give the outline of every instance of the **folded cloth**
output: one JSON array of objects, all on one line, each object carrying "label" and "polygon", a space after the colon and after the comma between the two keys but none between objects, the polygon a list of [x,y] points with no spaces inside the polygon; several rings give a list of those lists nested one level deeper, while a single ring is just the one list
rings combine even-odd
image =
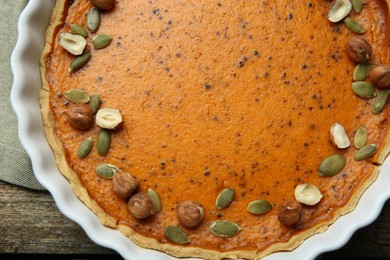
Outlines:
[{"label": "folded cloth", "polygon": [[27,188],[38,190],[43,190],[45,189],[37,180],[34,175],[30,159],[20,143],[17,128],[17,119],[10,102],[10,93],[13,81],[13,77],[10,65],[10,58],[17,39],[18,19],[21,13],[29,0],[14,0],[12,1],[2,1],[0,8],[0,41],[2,45],[0,57],[1,61],[0,79],[1,83],[0,110],[1,125],[0,130],[0,180]]}]

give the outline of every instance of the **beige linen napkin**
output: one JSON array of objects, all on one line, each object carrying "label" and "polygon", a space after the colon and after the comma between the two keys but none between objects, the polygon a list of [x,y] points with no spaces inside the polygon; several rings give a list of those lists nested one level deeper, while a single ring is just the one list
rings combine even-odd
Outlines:
[{"label": "beige linen napkin", "polygon": [[36,179],[33,173],[30,159],[20,143],[17,130],[17,119],[10,102],[10,93],[13,81],[13,77],[10,65],[10,58],[17,39],[18,28],[17,27],[20,14],[28,2],[28,0],[9,0],[5,1],[1,1],[0,8],[0,42],[2,46],[0,50],[1,65],[0,74],[1,87],[0,102],[0,117],[1,121],[0,132],[0,180],[2,180],[17,185],[32,189],[41,190],[45,189]]}]

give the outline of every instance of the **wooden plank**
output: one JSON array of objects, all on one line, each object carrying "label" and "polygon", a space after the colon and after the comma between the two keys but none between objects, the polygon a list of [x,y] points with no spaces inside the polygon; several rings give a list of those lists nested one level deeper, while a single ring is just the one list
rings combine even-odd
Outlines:
[{"label": "wooden plank", "polygon": [[65,254],[117,254],[113,251],[99,246],[89,239],[87,235],[79,225],[64,216],[58,209],[49,193],[45,191],[33,191],[5,183],[0,181],[0,252],[2,253]]}]

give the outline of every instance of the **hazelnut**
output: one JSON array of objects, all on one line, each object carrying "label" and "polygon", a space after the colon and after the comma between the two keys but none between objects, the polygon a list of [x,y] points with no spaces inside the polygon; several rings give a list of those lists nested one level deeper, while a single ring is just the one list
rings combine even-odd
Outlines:
[{"label": "hazelnut", "polygon": [[193,201],[187,201],[181,202],[177,207],[177,213],[179,221],[183,226],[190,227],[194,227],[198,225],[202,220],[204,211],[202,206],[198,203]]},{"label": "hazelnut", "polygon": [[137,179],[131,174],[127,172],[125,172],[119,171],[114,174],[113,179],[113,189],[117,196],[124,199],[128,198],[132,195],[137,191],[139,187],[139,183]]},{"label": "hazelnut", "polygon": [[96,118],[96,124],[102,128],[109,129],[116,129],[120,128],[123,122],[122,116],[120,111],[118,109],[108,108],[102,108],[97,111]]},{"label": "hazelnut", "polygon": [[355,37],[351,37],[346,45],[346,51],[348,55],[353,62],[362,64],[367,63],[369,62],[372,56],[372,50],[371,46],[366,39],[363,38],[358,36],[353,36]]},{"label": "hazelnut", "polygon": [[69,33],[68,32],[64,32],[60,34],[59,41],[59,45],[61,46],[65,49],[70,53],[74,55],[81,55],[83,52],[87,43],[86,39],[83,36]]},{"label": "hazelnut", "polygon": [[373,67],[370,73],[370,78],[374,84],[378,87],[382,88],[386,88],[390,87],[390,66],[386,65],[378,65],[374,67]]},{"label": "hazelnut", "polygon": [[292,226],[298,222],[301,216],[302,210],[302,206],[298,201],[294,200],[287,200],[289,201],[284,201],[280,206],[280,208],[278,214],[278,220],[284,225],[288,227]]},{"label": "hazelnut", "polygon": [[136,193],[135,195],[131,196],[127,204],[128,208],[128,209],[133,216],[139,219],[143,219],[148,217],[156,213],[156,210],[152,202],[147,194],[143,192],[139,192],[141,193]]},{"label": "hazelnut", "polygon": [[82,130],[88,129],[91,125],[93,121],[93,113],[92,111],[87,104],[75,104],[70,107],[70,108],[66,113],[68,117],[68,120],[71,126],[77,129]]},{"label": "hazelnut", "polygon": [[90,0],[91,3],[99,9],[106,10],[112,9],[113,8],[115,4],[115,0]]},{"label": "hazelnut", "polygon": [[332,143],[338,147],[338,148],[342,149],[346,148],[350,146],[350,141],[348,135],[347,135],[344,127],[340,124],[336,122],[330,127],[330,131],[331,139]]}]

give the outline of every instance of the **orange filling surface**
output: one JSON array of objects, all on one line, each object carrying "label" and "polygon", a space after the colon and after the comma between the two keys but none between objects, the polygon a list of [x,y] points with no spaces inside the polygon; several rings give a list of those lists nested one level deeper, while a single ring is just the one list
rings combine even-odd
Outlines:
[{"label": "orange filling surface", "polygon": [[[369,143],[382,145],[387,134],[389,111],[388,107],[378,115],[371,114],[372,99],[363,99],[354,94],[351,87],[355,65],[346,55],[345,44],[353,34],[342,23],[332,24],[326,18],[330,5],[330,1],[226,1],[222,0],[150,1],[117,1],[114,10],[102,13],[101,25],[97,33],[90,33],[88,44],[92,57],[88,64],[76,72],[69,72],[69,65],[74,57],[58,44],[58,33],[70,30],[70,24],[86,25],[86,15],[91,6],[89,1],[76,0],[67,7],[62,25],[53,39],[52,51],[47,63],[47,79],[50,85],[50,101],[56,124],[56,132],[64,147],[69,165],[77,174],[90,195],[107,213],[144,236],[155,238],[162,243],[169,243],[162,233],[165,226],[178,224],[175,205],[184,200],[195,200],[203,205],[205,213],[202,223],[197,228],[185,229],[193,246],[224,251],[236,249],[263,250],[273,243],[286,241],[301,231],[332,219],[336,210],[346,205],[355,191],[372,172],[373,165],[370,160],[354,161],[353,135],[360,126],[366,126],[369,132]],[[70,105],[62,93],[73,88],[82,89],[91,94],[100,94],[103,107],[120,109],[124,121],[123,128],[112,132],[112,145],[105,157],[97,154],[96,141],[100,128],[95,124],[88,131],[77,131],[69,125],[65,112]],[[94,171],[99,163],[109,163],[135,175],[140,182],[140,190],[145,191],[150,187],[157,191],[161,199],[163,207],[161,212],[145,220],[137,220],[127,210],[125,201],[116,196],[112,188],[112,181],[101,178]],[[385,24],[389,25],[386,1],[367,1],[361,13],[350,15],[367,29],[365,36],[373,47],[372,63],[390,64],[389,37]],[[301,183],[311,183],[317,186],[325,197],[316,206],[303,206],[303,216],[295,228],[284,227],[277,219],[278,208],[283,200],[294,199],[295,186]],[[347,164],[342,172],[332,177],[319,177],[318,168],[322,160],[336,152],[347,155]],[[227,239],[214,236],[209,230],[210,224],[217,219],[232,220],[242,228],[239,234]],[[353,145],[345,150],[338,149],[330,142],[329,129],[335,121],[344,126]],[[235,189],[235,199],[228,208],[218,211],[215,205],[216,196],[227,187]],[[246,210],[248,203],[257,199],[265,199],[273,205],[272,210],[263,215],[253,215]],[[104,49],[94,51],[91,41],[94,34],[112,34],[113,42]],[[94,146],[90,156],[80,160],[76,155],[79,144],[89,136],[93,136]]]}]

